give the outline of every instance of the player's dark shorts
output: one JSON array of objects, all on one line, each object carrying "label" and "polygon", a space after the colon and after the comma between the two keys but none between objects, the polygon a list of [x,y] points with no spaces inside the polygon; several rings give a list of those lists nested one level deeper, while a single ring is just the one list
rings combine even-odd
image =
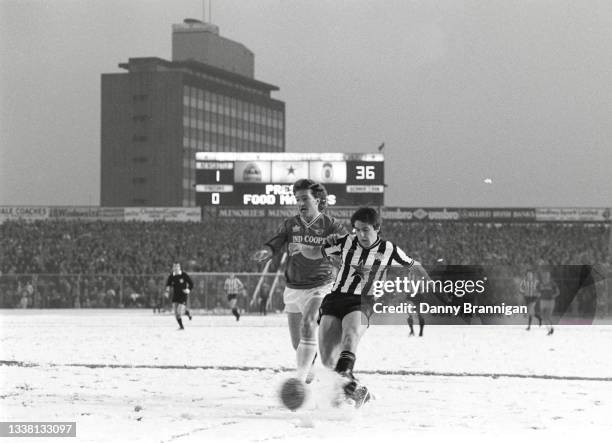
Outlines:
[{"label": "player's dark shorts", "polygon": [[172,301],[172,303],[186,304],[187,298],[187,294],[183,294],[173,294]]},{"label": "player's dark shorts", "polygon": [[374,301],[373,297],[363,297],[360,295],[350,295],[338,293],[330,293],[324,297],[319,310],[319,322],[323,315],[331,315],[341,320],[348,314],[356,311],[360,311],[369,319],[373,312],[373,305]]},{"label": "player's dark shorts", "polygon": [[537,302],[538,298],[539,297],[534,296],[532,297],[525,297],[525,301],[527,305]]},{"label": "player's dark shorts", "polygon": [[228,294],[227,296],[227,300],[230,301],[237,299],[237,294],[233,293],[234,294]]}]

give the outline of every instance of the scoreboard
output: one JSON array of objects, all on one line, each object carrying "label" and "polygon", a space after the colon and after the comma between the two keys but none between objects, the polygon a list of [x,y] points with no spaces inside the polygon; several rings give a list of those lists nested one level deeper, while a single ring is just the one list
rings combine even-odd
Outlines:
[{"label": "scoreboard", "polygon": [[197,152],[195,185],[197,206],[257,207],[278,207],[296,205],[291,186],[299,179],[309,178],[324,185],[328,193],[328,206],[382,206],[384,202],[384,155],[379,153],[352,154],[342,153],[274,153],[252,152],[243,153],[231,152]]}]

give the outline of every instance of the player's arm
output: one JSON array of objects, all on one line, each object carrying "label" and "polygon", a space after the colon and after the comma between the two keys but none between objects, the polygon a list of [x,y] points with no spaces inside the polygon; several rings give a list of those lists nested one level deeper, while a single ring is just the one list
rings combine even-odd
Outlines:
[{"label": "player's arm", "polygon": [[426,270],[421,263],[415,260],[413,264],[410,268],[416,275],[421,277],[425,282],[426,282],[432,279],[430,277]]},{"label": "player's arm", "polygon": [[164,295],[167,299],[169,296],[170,291],[171,287],[171,279],[172,275],[170,275],[167,279],[164,294]]},{"label": "player's arm", "polygon": [[552,284],[553,288],[553,292],[552,296],[554,300],[556,298],[560,295],[560,291],[558,286],[553,280]]},{"label": "player's arm", "polygon": [[330,254],[339,255],[345,240],[346,236],[342,237],[336,233],[331,233],[326,238],[326,246],[315,246],[298,243],[290,243],[290,255],[301,254],[306,258],[312,260],[318,260],[324,258],[328,258]]},{"label": "player's arm", "polygon": [[275,236],[265,243],[263,248],[257,251],[253,255],[253,260],[259,262],[263,262],[268,260],[281,251],[283,246],[288,242],[288,238],[287,221],[284,221],[279,227]]},{"label": "player's arm", "polygon": [[313,246],[301,244],[295,244],[296,252],[298,252],[308,259],[312,260],[316,260],[321,259],[324,257],[321,246]]},{"label": "player's arm", "polygon": [[334,220],[331,229],[332,234],[334,234],[339,238],[346,236],[348,233],[344,225]]},{"label": "player's arm", "polygon": [[340,223],[334,220],[333,223],[327,231],[328,233],[326,237],[326,246],[333,246],[340,242],[340,239],[349,235],[344,226]]},{"label": "player's arm", "polygon": [[410,257],[400,248],[394,245],[394,249],[391,256],[391,266],[400,266],[409,269],[413,274],[416,278],[422,278],[425,283],[431,279],[429,275],[421,263]]},{"label": "player's arm", "polygon": [[193,288],[194,285],[192,280],[188,274],[186,273],[184,273],[185,280],[187,284],[187,288],[183,291],[187,294],[189,294]]},{"label": "player's arm", "polygon": [[268,245],[267,244],[261,249],[256,251],[253,255],[253,260],[254,260],[258,262],[262,262],[266,261],[271,258],[274,254],[274,250]]},{"label": "player's arm", "polygon": [[336,232],[331,234],[326,237],[326,244],[319,248],[321,254],[323,258],[331,259],[335,256],[338,257],[340,256],[349,236],[348,234],[340,235],[342,234]]}]

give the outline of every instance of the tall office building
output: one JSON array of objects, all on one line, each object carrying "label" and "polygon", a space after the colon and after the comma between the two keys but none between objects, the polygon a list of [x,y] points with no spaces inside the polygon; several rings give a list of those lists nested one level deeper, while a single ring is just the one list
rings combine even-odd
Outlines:
[{"label": "tall office building", "polygon": [[154,57],[130,58],[128,62],[118,65],[128,72],[102,74],[101,102],[101,206],[195,206],[195,152],[200,151],[261,152],[285,152],[285,103],[271,97],[272,91],[278,91],[279,87],[254,79],[254,54],[240,43],[221,37],[216,26],[188,18],[183,24],[173,25],[172,61]]}]

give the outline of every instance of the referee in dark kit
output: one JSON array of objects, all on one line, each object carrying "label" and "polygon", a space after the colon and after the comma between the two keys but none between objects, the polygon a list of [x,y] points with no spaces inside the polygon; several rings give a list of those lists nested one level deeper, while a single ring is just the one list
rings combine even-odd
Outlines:
[{"label": "referee in dark kit", "polygon": [[186,308],[188,296],[193,287],[193,282],[187,273],[182,271],[180,263],[177,262],[173,263],[172,271],[167,280],[166,284],[165,297],[169,296],[170,288],[173,291],[172,300],[175,317],[179,325],[179,329],[183,330],[182,316],[184,312],[189,318],[191,321],[191,315],[188,309]]}]

